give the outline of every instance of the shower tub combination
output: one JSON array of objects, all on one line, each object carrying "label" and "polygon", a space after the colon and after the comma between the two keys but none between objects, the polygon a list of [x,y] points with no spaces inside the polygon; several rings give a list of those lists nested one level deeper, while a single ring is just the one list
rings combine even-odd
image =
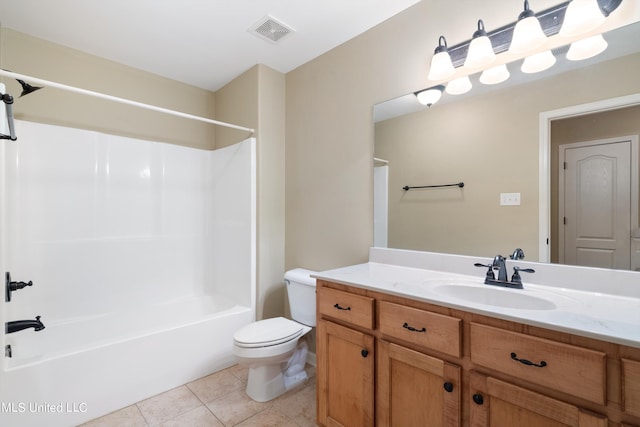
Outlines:
[{"label": "shower tub combination", "polygon": [[17,142],[0,144],[1,159],[0,262],[2,272],[11,272],[12,280],[33,282],[33,286],[12,292],[11,301],[1,304],[0,314],[4,322],[40,317],[46,328],[35,333],[32,328],[3,335],[4,358],[0,375],[0,425],[25,426],[66,426],[78,424],[234,364],[231,349],[235,330],[255,320],[255,202],[256,184],[255,139],[251,139],[219,150],[207,151],[56,126],[16,121]]}]

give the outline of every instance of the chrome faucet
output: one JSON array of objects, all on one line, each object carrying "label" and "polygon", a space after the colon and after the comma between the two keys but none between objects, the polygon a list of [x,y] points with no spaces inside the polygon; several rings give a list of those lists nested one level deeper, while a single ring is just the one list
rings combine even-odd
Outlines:
[{"label": "chrome faucet", "polygon": [[516,248],[510,256],[510,259],[513,260],[519,260],[524,258],[525,256],[524,251],[520,248]]},{"label": "chrome faucet", "polygon": [[8,334],[23,330],[32,327],[34,328],[34,331],[39,331],[45,328],[44,324],[40,320],[40,316],[36,316],[35,320],[22,320],[6,322],[5,325],[5,333]]},{"label": "chrome faucet", "polygon": [[[493,285],[512,288],[521,289],[523,288],[520,272],[534,273],[535,269],[525,268],[521,268],[517,266],[513,266],[514,272],[510,280],[509,281],[506,265],[506,259],[501,255],[496,255],[491,264],[474,263],[475,267],[484,267],[488,268],[484,283],[488,285]],[[516,252],[522,252],[522,257],[525,257],[521,249],[517,249],[511,257],[512,260],[514,256],[519,256]],[[497,279],[494,270],[498,271]]]},{"label": "chrome faucet", "polygon": [[492,269],[496,270],[497,268],[498,272],[498,275],[497,280],[502,281],[507,281],[508,279],[507,277],[506,262],[505,258],[501,255],[496,255],[494,258],[492,265]]}]

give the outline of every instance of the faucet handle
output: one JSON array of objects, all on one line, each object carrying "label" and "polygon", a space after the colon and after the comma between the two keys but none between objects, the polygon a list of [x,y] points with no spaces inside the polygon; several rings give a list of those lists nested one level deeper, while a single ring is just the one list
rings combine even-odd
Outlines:
[{"label": "faucet handle", "polygon": [[534,269],[528,268],[521,268],[517,266],[514,266],[514,272],[512,276],[511,282],[515,283],[520,284],[522,283],[521,278],[519,272],[534,273],[535,271]]},{"label": "faucet handle", "polygon": [[495,274],[493,270],[493,265],[491,264],[489,264],[475,263],[474,266],[479,267],[484,267],[488,268],[487,272],[486,273],[486,279],[496,280],[495,279]]}]

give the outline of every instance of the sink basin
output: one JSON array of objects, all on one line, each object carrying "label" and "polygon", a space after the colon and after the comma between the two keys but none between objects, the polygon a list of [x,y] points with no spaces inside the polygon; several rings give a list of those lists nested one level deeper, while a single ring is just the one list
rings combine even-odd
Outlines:
[{"label": "sink basin", "polygon": [[495,287],[488,285],[478,286],[474,286],[451,284],[444,284],[432,288],[433,292],[442,296],[462,300],[473,303],[516,309],[531,310],[551,310],[557,308],[554,303],[546,299],[524,293],[522,290]]}]

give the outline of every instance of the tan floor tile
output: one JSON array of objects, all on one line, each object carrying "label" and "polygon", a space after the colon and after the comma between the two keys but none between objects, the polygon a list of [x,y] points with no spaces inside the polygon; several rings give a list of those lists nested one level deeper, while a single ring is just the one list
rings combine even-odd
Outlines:
[{"label": "tan floor tile", "polygon": [[316,413],[316,386],[315,379],[309,381],[303,386],[295,389],[276,399],[273,403],[273,407],[296,422],[301,425],[315,425]]},{"label": "tan floor tile", "polygon": [[147,424],[142,414],[136,405],[129,406],[83,424],[79,427],[146,427]]},{"label": "tan floor tile", "polygon": [[270,407],[237,425],[237,427],[299,427],[295,422],[273,407]]},{"label": "tan floor tile", "polygon": [[154,425],[171,420],[202,405],[202,403],[186,386],[182,386],[145,400],[137,404],[142,414],[150,425]]},{"label": "tan floor tile", "polygon": [[228,373],[229,372],[246,384],[248,380],[248,376],[249,368],[238,364],[237,364],[227,368]]},{"label": "tan floor tile", "polygon": [[223,422],[225,426],[233,426],[250,417],[264,410],[270,406],[269,402],[262,403],[254,401],[246,395],[244,389],[240,389],[207,404],[208,407],[215,416]]},{"label": "tan floor tile", "polygon": [[200,406],[169,421],[163,423],[158,427],[225,427],[205,406]]},{"label": "tan floor tile", "polygon": [[187,384],[187,387],[203,402],[208,403],[220,397],[228,394],[234,391],[245,388],[245,384],[235,376],[231,374],[228,370],[223,370]]}]

